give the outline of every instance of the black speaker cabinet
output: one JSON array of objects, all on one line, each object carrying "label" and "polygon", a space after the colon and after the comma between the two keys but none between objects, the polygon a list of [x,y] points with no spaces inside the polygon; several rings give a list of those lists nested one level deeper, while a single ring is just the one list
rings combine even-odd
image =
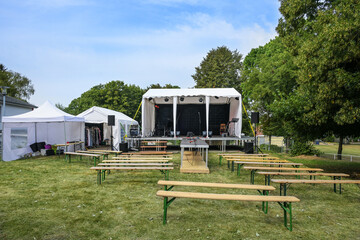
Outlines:
[{"label": "black speaker cabinet", "polygon": [[252,112],[251,115],[251,123],[259,123],[259,112]]},{"label": "black speaker cabinet", "polygon": [[253,146],[253,142],[245,142],[244,145],[244,152],[247,154],[253,154],[254,152]]},{"label": "black speaker cabinet", "polygon": [[108,115],[108,126],[115,126],[115,115]]}]

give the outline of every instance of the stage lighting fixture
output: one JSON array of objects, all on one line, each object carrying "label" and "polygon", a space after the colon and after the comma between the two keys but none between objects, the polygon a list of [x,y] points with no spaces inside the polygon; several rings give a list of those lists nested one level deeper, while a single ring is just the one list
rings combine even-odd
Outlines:
[{"label": "stage lighting fixture", "polygon": [[199,98],[199,102],[203,102],[203,98]]},{"label": "stage lighting fixture", "polygon": [[239,97],[235,97],[236,100],[239,100]]},{"label": "stage lighting fixture", "polygon": [[147,100],[151,101],[153,98],[151,97]]},{"label": "stage lighting fixture", "polygon": [[167,97],[163,100],[166,102],[170,101],[169,100],[169,98]]},{"label": "stage lighting fixture", "polygon": [[215,99],[219,99],[219,97],[217,96],[215,96]]},{"label": "stage lighting fixture", "polygon": [[184,101],[184,97],[180,97],[180,101]]}]

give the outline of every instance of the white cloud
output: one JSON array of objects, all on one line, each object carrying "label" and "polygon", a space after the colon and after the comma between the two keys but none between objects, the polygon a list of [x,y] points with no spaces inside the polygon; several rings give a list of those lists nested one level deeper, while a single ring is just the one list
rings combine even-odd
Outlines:
[{"label": "white cloud", "polygon": [[[73,99],[78,97],[93,86],[115,80],[121,80],[128,84],[134,84],[144,87],[154,83],[178,85],[182,87],[191,87],[195,85],[191,77],[195,70],[210,49],[225,45],[232,50],[236,49],[245,56],[251,49],[263,45],[276,36],[275,26],[269,31],[255,24],[251,26],[237,27],[223,19],[215,18],[203,13],[187,15],[186,21],[172,29],[149,30],[133,34],[124,35],[92,36],[63,36],[59,33],[51,37],[51,46],[47,41],[46,33],[37,33],[29,39],[23,39],[24,33],[12,37],[9,41],[27,41],[26,46],[20,42],[12,49],[3,49],[4,56],[13,56],[4,62],[15,65],[27,64],[26,70],[20,71],[34,81],[36,93],[29,101],[39,105],[47,99],[53,102],[68,105]],[[98,49],[98,46],[112,50],[104,52]],[[58,1],[64,4],[68,1]]]}]

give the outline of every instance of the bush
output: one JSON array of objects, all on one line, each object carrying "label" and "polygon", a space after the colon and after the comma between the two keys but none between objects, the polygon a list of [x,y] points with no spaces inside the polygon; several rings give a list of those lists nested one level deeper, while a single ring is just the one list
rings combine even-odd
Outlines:
[{"label": "bush", "polygon": [[279,153],[283,152],[282,151],[282,147],[275,145],[270,145],[270,149],[269,150],[269,145],[267,144],[261,144],[260,147],[261,150],[268,150],[272,152]]},{"label": "bush", "polygon": [[293,145],[291,147],[290,154],[291,156],[306,155],[320,155],[321,152],[318,149],[314,148],[313,144],[309,142],[298,141],[294,141]]}]

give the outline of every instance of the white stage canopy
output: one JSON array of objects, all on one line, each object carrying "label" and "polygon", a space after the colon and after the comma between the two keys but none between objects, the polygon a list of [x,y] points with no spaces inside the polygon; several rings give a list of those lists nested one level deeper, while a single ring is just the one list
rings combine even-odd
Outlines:
[{"label": "white stage canopy", "polygon": [[120,112],[100,107],[94,106],[76,116],[85,118],[85,122],[88,123],[103,124],[104,135],[104,139],[110,139],[110,133],[111,131],[110,126],[107,125],[108,121],[108,115],[115,115],[115,125],[112,130],[113,132],[113,144],[117,149],[120,143],[125,141],[124,139],[126,135],[129,135],[130,128],[133,124],[138,126],[138,122],[135,120]]},{"label": "white stage canopy", "polygon": [[142,102],[142,136],[145,137],[151,136],[155,128],[155,104],[173,104],[173,125],[174,137],[176,137],[176,130],[177,108],[177,104],[206,104],[206,136],[209,137],[209,108],[210,104],[230,104],[229,121],[236,117],[240,120],[231,125],[235,136],[241,137],[242,120],[242,103],[241,94],[233,88],[196,88],[194,89],[150,89],[143,95]]},{"label": "white stage canopy", "polygon": [[24,155],[32,152],[30,145],[36,142],[44,142],[47,144],[64,144],[73,141],[84,141],[84,131],[85,125],[84,118],[74,116],[64,112],[56,107],[48,101],[38,108],[30,112],[18,115],[7,117],[3,117],[3,160],[8,161],[15,160],[24,156]]}]

